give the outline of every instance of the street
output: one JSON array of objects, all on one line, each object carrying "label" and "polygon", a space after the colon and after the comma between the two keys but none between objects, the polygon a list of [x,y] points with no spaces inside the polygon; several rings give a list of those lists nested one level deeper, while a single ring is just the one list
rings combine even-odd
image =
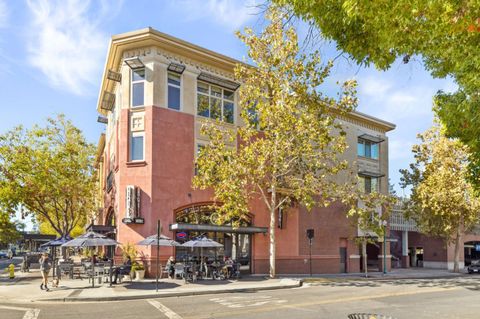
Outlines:
[{"label": "street", "polygon": [[196,296],[112,302],[0,304],[0,319],[41,319],[64,318],[74,319],[93,318],[111,319],[150,318],[185,319],[230,318],[278,319],[289,318],[314,318],[345,319],[349,313],[362,312],[379,313],[400,319],[415,318],[477,318],[480,308],[478,301],[480,286],[480,276],[469,276],[460,278],[439,279],[371,281],[355,280],[348,281],[328,280],[305,285],[299,288],[267,291]]}]

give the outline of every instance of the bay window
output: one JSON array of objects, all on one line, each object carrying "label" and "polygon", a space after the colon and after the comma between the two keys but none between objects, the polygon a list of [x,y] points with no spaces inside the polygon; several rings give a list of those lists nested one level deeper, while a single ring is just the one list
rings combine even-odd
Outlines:
[{"label": "bay window", "polygon": [[229,90],[203,82],[199,81],[197,83],[197,115],[213,119],[217,119],[232,124],[234,123],[234,91]]}]

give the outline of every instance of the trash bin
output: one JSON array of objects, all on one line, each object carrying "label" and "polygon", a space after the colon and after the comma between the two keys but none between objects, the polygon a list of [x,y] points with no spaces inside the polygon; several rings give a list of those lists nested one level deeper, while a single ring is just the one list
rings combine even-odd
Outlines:
[{"label": "trash bin", "polygon": [[363,313],[354,313],[348,315],[348,319],[396,319],[393,317],[379,314]]}]

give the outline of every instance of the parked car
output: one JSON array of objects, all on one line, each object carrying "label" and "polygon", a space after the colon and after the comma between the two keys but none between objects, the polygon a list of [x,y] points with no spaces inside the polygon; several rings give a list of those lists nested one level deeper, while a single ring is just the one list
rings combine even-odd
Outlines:
[{"label": "parked car", "polygon": [[8,256],[7,252],[3,251],[0,251],[0,259],[4,258],[8,258]]},{"label": "parked car", "polygon": [[480,273],[480,260],[472,260],[470,265],[468,266],[467,270],[469,274],[476,273]]}]

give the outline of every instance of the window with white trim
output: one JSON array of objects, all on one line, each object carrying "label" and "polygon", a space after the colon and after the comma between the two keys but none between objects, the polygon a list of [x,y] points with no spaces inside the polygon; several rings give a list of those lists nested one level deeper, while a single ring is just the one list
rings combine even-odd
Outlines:
[{"label": "window with white trim", "polygon": [[168,83],[167,96],[167,104],[168,108],[178,110],[180,110],[181,100],[181,75],[176,73],[170,72],[168,72],[167,85]]},{"label": "window with white trim", "polygon": [[229,90],[203,82],[199,81],[197,83],[197,115],[213,119],[218,119],[225,122],[233,124],[234,122],[234,91]]},{"label": "window with white trim", "polygon": [[130,161],[143,161],[145,156],[144,155],[144,132],[133,132],[131,133],[130,144]]},{"label": "window with white trim", "polygon": [[144,104],[145,79],[145,68],[140,68],[142,69],[133,69],[131,73],[131,105],[132,107],[143,106]]}]

